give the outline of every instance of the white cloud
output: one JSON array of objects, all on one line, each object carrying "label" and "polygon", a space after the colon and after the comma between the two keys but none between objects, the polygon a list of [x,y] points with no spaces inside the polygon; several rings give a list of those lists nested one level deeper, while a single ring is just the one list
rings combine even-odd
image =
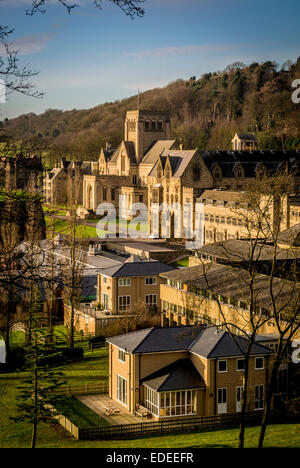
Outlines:
[{"label": "white cloud", "polygon": [[[46,48],[48,43],[57,32],[52,31],[47,33],[39,34],[34,34],[21,37],[15,40],[10,42],[10,50],[17,50],[19,55],[27,55],[34,54]],[[0,53],[4,52],[3,46],[0,46]]]}]

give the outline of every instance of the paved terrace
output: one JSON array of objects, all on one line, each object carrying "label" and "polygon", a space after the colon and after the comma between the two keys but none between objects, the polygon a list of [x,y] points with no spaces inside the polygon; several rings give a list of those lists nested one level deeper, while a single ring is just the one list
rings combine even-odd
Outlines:
[{"label": "paved terrace", "polygon": [[[139,417],[135,416],[131,413],[123,406],[114,400],[113,400],[106,394],[99,394],[95,395],[83,395],[77,397],[79,400],[111,425],[116,425],[131,424],[153,422],[153,418],[149,419],[144,417]],[[113,407],[120,411],[118,413],[108,416],[104,410],[108,407]]]}]

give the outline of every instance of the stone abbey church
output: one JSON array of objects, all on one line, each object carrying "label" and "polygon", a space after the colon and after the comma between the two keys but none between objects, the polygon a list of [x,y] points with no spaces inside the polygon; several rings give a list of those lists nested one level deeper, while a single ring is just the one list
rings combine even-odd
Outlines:
[{"label": "stone abbey church", "polygon": [[149,227],[151,222],[150,206],[154,203],[179,204],[183,207],[189,203],[193,208],[204,192],[206,201],[212,196],[210,203],[215,204],[214,189],[224,193],[223,206],[227,204],[226,193],[233,192],[242,192],[250,181],[254,179],[258,170],[266,170],[276,174],[284,165],[295,170],[294,184],[291,195],[299,194],[299,168],[300,152],[261,151],[257,150],[257,141],[253,134],[235,134],[232,141],[232,151],[208,151],[188,150],[171,137],[170,120],[168,112],[144,110],[127,111],[124,128],[124,139],[116,149],[101,149],[99,160],[95,162],[68,162],[63,160],[60,166],[53,169],[44,180],[44,192],[46,203],[63,204],[66,197],[66,181],[68,177],[76,181],[76,188],[79,192],[80,216],[87,218],[96,213],[97,207],[103,203],[110,203],[115,207],[117,215],[130,218],[130,206],[135,203],[142,203],[148,207]]}]

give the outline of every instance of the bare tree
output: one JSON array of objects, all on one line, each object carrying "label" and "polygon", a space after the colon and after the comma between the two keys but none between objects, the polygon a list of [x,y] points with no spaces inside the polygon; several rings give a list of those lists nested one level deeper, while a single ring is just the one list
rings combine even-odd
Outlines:
[{"label": "bare tree", "polygon": [[[104,2],[109,2],[117,6],[128,16],[132,18],[136,17],[142,17],[144,14],[144,9],[140,5],[146,1],[144,0],[91,0],[97,9],[102,9]],[[32,0],[32,7],[26,11],[26,15],[32,15],[38,12],[45,13],[48,4],[49,6],[50,0]],[[57,4],[61,4],[67,11],[70,15],[74,9],[79,7],[79,5],[71,1],[67,0],[57,0]]]},{"label": "bare tree", "polygon": [[[247,408],[249,373],[249,365],[252,347],[256,340],[257,335],[261,333],[267,323],[271,321],[276,324],[276,328],[279,334],[278,349],[274,362],[270,368],[270,379],[266,391],[266,400],[265,411],[266,415],[271,408],[272,390],[271,379],[276,380],[278,371],[284,352],[282,344],[290,342],[298,328],[299,310],[296,305],[299,300],[299,290],[293,273],[295,263],[291,252],[287,253],[287,260],[293,263],[288,273],[286,269],[287,262],[283,262],[283,267],[277,266],[285,259],[278,245],[278,237],[286,215],[283,209],[283,202],[290,192],[293,182],[292,175],[284,169],[281,173],[274,176],[263,171],[259,173],[256,180],[248,186],[243,205],[232,209],[234,214],[243,220],[244,235],[248,240],[234,242],[226,241],[218,243],[218,249],[222,252],[223,261],[229,268],[228,277],[232,278],[229,294],[238,296],[246,306],[243,312],[233,299],[230,303],[230,314],[227,299],[223,301],[221,289],[223,280],[208,272],[215,265],[206,263],[202,260],[206,286],[212,298],[216,301],[220,318],[219,325],[225,327],[245,358],[245,368],[243,386],[241,417],[239,439],[239,447],[244,448],[245,426],[245,419]],[[236,333],[244,337],[247,346],[242,347],[236,337]],[[268,265],[267,275],[261,276],[262,268],[266,266],[266,260]],[[261,296],[266,296],[262,305]],[[243,248],[239,248],[242,242]]]},{"label": "bare tree", "polygon": [[10,29],[8,26],[0,25],[0,78],[5,82],[7,93],[17,92],[23,94],[34,97],[41,97],[44,95],[33,88],[35,87],[31,80],[32,77],[36,76],[39,72],[31,70],[25,66],[20,66],[19,63],[18,52],[9,41],[9,37],[14,31],[14,29]]},{"label": "bare tree", "polygon": [[70,347],[74,347],[75,315],[76,307],[80,305],[82,286],[82,282],[85,254],[80,241],[82,229],[77,212],[78,212],[79,201],[81,190],[81,178],[79,173],[75,171],[74,174],[69,174],[67,182],[67,232],[65,239],[64,247],[66,254],[66,258],[62,272],[64,296],[68,303],[70,312],[69,313],[68,327],[69,329],[68,343]]}]

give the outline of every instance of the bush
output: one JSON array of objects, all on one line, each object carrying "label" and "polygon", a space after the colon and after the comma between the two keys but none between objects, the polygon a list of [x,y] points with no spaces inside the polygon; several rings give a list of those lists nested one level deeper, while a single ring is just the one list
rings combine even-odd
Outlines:
[{"label": "bush", "polygon": [[76,360],[80,360],[84,358],[84,352],[82,348],[78,347],[74,348],[63,348],[62,351],[62,355],[65,359]]}]

